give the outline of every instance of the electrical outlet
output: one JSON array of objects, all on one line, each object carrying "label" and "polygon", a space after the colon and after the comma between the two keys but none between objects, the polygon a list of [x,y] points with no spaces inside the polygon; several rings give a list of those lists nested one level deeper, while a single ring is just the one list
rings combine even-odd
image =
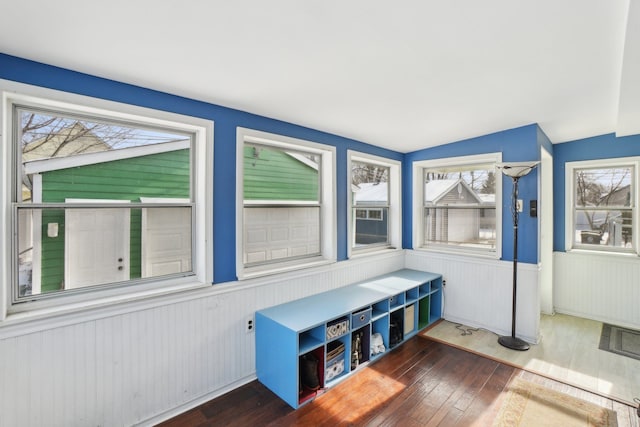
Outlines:
[{"label": "electrical outlet", "polygon": [[245,331],[246,333],[250,333],[253,332],[255,326],[253,317],[248,317],[246,320],[245,327]]}]

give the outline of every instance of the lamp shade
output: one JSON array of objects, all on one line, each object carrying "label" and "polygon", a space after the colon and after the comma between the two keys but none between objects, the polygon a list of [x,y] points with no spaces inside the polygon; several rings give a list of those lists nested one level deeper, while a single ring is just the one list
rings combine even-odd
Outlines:
[{"label": "lamp shade", "polygon": [[538,161],[533,161],[529,162],[521,162],[499,163],[496,166],[501,170],[504,175],[514,178],[518,178],[526,175],[532,171],[539,163]]}]

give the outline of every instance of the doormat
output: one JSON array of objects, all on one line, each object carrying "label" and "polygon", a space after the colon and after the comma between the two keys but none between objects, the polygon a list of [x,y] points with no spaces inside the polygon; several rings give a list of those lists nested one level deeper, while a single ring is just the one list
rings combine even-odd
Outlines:
[{"label": "doormat", "polygon": [[599,349],[622,355],[640,360],[640,331],[628,329],[608,324],[603,324],[601,336],[599,345]]},{"label": "doormat", "polygon": [[618,425],[616,412],[587,401],[515,377],[508,389],[505,399],[494,422],[493,427],[529,427],[548,426],[571,427],[613,427]]}]

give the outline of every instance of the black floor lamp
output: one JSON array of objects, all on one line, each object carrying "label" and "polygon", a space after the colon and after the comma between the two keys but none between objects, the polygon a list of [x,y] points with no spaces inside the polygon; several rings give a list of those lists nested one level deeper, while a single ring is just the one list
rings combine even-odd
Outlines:
[{"label": "black floor lamp", "polygon": [[502,163],[497,166],[501,169],[503,174],[511,178],[513,183],[511,207],[513,222],[513,272],[512,305],[512,321],[511,336],[503,336],[499,337],[498,342],[504,347],[515,350],[524,351],[529,350],[529,344],[523,340],[515,336],[516,332],[516,314],[517,272],[517,255],[518,233],[518,219],[519,215],[518,208],[518,183],[520,178],[528,174],[536,167],[539,162],[516,162],[512,163]]}]

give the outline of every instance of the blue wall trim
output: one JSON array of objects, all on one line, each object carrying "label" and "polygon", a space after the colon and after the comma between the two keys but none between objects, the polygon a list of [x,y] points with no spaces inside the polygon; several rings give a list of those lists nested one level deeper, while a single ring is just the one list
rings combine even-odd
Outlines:
[{"label": "blue wall trim", "polygon": [[554,251],[565,252],[565,199],[570,196],[565,193],[565,167],[567,162],[603,159],[612,159],[625,157],[640,156],[640,135],[617,137],[613,133],[554,145],[554,173]]},{"label": "blue wall trim", "polygon": [[236,127],[244,127],[325,144],[336,147],[337,183],[337,230],[338,260],[345,260],[347,256],[347,150],[354,150],[399,161],[403,161],[403,154],[361,142],[297,125],[237,110],[93,76],[0,53],[0,78],[27,84],[144,107],[211,120],[215,122],[214,141],[214,261],[214,283],[236,281],[235,237]]},{"label": "blue wall trim", "polygon": [[[406,154],[403,166],[403,246],[410,249],[412,245],[412,163],[416,161],[465,156],[497,152],[502,152],[502,162],[540,160],[538,133],[539,128],[535,123],[521,127],[422,150]],[[537,218],[531,218],[526,210],[519,215],[518,254],[518,261],[528,263],[538,263],[538,225]],[[502,235],[502,260],[513,260],[513,228],[510,208],[511,202],[512,180],[503,176],[502,214],[503,218]],[[538,199],[538,169],[519,180],[519,198],[524,200],[524,205],[528,206],[528,200]]]}]

